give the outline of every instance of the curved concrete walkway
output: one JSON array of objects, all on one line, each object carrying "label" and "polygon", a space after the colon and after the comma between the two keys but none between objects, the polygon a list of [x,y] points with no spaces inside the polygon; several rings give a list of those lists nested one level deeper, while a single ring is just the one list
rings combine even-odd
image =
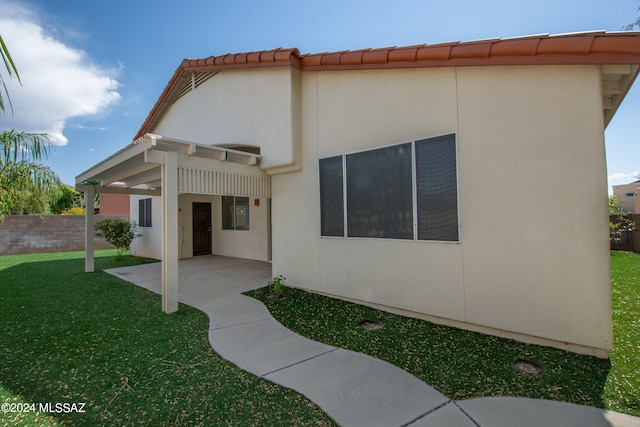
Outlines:
[{"label": "curved concrete walkway", "polygon": [[[558,402],[521,398],[495,397],[453,401],[402,369],[369,356],[309,340],[285,328],[274,319],[262,303],[241,293],[263,287],[271,277],[271,264],[232,258],[215,256],[182,260],[179,264],[179,296],[181,301],[206,313],[210,319],[209,340],[215,351],[244,370],[302,393],[321,408],[340,425],[374,427],[411,426],[484,427],[521,426],[640,427],[640,418],[594,408]],[[113,275],[158,293],[161,288],[161,263],[106,270]]]}]

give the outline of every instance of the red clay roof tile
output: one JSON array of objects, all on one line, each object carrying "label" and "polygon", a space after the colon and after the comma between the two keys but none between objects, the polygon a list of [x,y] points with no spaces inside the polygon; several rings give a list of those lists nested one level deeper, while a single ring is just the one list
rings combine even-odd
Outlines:
[{"label": "red clay roof tile", "polygon": [[260,61],[260,53],[258,52],[247,53],[247,62],[250,63],[259,63]]},{"label": "red clay roof tile", "polygon": [[536,38],[524,39],[503,40],[501,43],[493,43],[491,47],[490,56],[534,56],[537,51],[538,45],[540,41],[540,37],[534,37]]},{"label": "red clay roof tile", "polygon": [[[362,58],[362,64],[386,64],[388,61],[388,57],[389,49],[374,49],[363,53]],[[303,63],[304,65],[304,60]]]},{"label": "red clay roof tile", "polygon": [[428,46],[430,45],[425,45],[419,48],[416,54],[416,61],[445,61],[449,60],[450,56],[451,49],[456,44],[449,43],[447,44],[436,45]]},{"label": "red clay roof tile", "polygon": [[589,53],[594,40],[594,37],[590,35],[585,36],[571,37],[550,37],[541,39],[536,53],[540,55],[549,54],[572,54],[585,55]]},{"label": "red clay roof tile", "polygon": [[363,51],[354,51],[350,52],[347,52],[342,55],[340,59],[340,63],[343,64],[358,64],[362,63],[362,61]]},{"label": "red clay roof tile", "polygon": [[467,59],[472,58],[488,58],[493,43],[489,42],[477,42],[473,43],[462,43],[452,46],[450,57],[451,59],[458,58],[463,58]]},{"label": "red clay roof tile", "polygon": [[416,56],[418,49],[417,45],[412,47],[407,47],[394,49],[389,51],[388,60],[391,62],[411,62],[416,60]]},{"label": "red clay roof tile", "polygon": [[640,38],[637,33],[620,32],[622,33],[607,33],[608,38],[602,37],[596,37],[591,48],[592,52],[597,53],[629,54],[637,54],[640,49]]}]

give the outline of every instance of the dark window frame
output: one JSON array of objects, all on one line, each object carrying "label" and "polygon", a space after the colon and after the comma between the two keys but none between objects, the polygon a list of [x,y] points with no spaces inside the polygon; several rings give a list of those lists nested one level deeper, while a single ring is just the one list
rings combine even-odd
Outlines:
[{"label": "dark window frame", "polygon": [[143,199],[139,199],[138,204],[138,226],[145,228],[152,228],[152,198],[145,198]]},{"label": "dark window frame", "polygon": [[[232,196],[222,196],[222,229],[229,231],[250,231],[250,197]],[[237,210],[245,208],[244,212]]]},{"label": "dark window frame", "polygon": [[320,187],[321,209],[321,235],[329,237],[344,237],[346,228],[344,218],[345,218],[344,179],[344,159],[342,155],[319,159]]},{"label": "dark window frame", "polygon": [[[460,230],[458,160],[457,138],[455,133],[420,139],[361,151],[319,158],[321,230],[319,235],[324,238],[338,237],[345,238],[368,238],[392,240],[452,243],[460,243]],[[342,163],[342,187],[334,180],[327,184],[330,178],[327,174],[331,168],[335,173],[340,169],[334,164],[332,169],[330,163]],[[369,192],[356,190],[357,178],[365,188],[370,180],[379,187]],[[358,203],[354,203],[354,197],[361,198],[360,205],[361,212],[357,214],[351,211]],[[368,202],[367,197],[373,200],[368,209],[372,218],[366,218],[367,212],[361,208]],[[368,157],[374,160],[361,162],[360,169],[351,167],[359,160]],[[408,147],[410,151],[407,162],[406,154],[394,155]],[[363,221],[359,229],[357,225],[354,230],[354,218]],[[342,195],[343,205],[335,200],[338,195]],[[377,199],[383,206],[375,206]],[[342,230],[337,224],[343,223]],[[399,194],[393,194],[400,188]],[[358,173],[363,176],[354,177]],[[355,191],[360,194],[350,194]]]}]

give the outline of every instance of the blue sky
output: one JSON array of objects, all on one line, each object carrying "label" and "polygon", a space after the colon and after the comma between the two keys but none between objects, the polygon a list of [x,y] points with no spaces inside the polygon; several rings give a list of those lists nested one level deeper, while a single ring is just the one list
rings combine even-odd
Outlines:
[{"label": "blue sky", "polygon": [[[75,176],[131,142],[137,131],[182,59],[286,47],[298,47],[302,53],[511,37],[544,33],[554,34],[595,30],[619,31],[640,16],[638,0],[450,0],[446,2],[426,0],[321,0],[276,0],[272,1],[218,0],[0,0],[0,31],[17,65],[23,85],[9,82],[8,87],[15,111],[0,117],[0,128],[48,133],[57,147],[47,163],[67,184],[73,184]],[[636,81],[605,133],[610,186],[629,182],[640,172],[640,146],[637,142],[640,132],[640,81]],[[558,194],[565,190],[558,183]]]}]

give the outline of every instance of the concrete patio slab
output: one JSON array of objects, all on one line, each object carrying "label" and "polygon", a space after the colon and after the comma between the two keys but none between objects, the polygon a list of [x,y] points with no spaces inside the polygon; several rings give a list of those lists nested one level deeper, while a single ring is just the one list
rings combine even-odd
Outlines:
[{"label": "concrete patio slab", "polygon": [[316,403],[340,425],[371,427],[402,426],[446,403],[448,398],[400,368],[369,356],[341,349],[331,352],[265,376],[269,380],[299,391]]},{"label": "concrete patio slab", "polygon": [[480,427],[510,427],[516,425],[520,427],[558,426],[569,427],[640,427],[640,419],[632,416],[611,412],[596,408],[554,401],[508,397],[489,397],[460,401],[456,404]]}]

